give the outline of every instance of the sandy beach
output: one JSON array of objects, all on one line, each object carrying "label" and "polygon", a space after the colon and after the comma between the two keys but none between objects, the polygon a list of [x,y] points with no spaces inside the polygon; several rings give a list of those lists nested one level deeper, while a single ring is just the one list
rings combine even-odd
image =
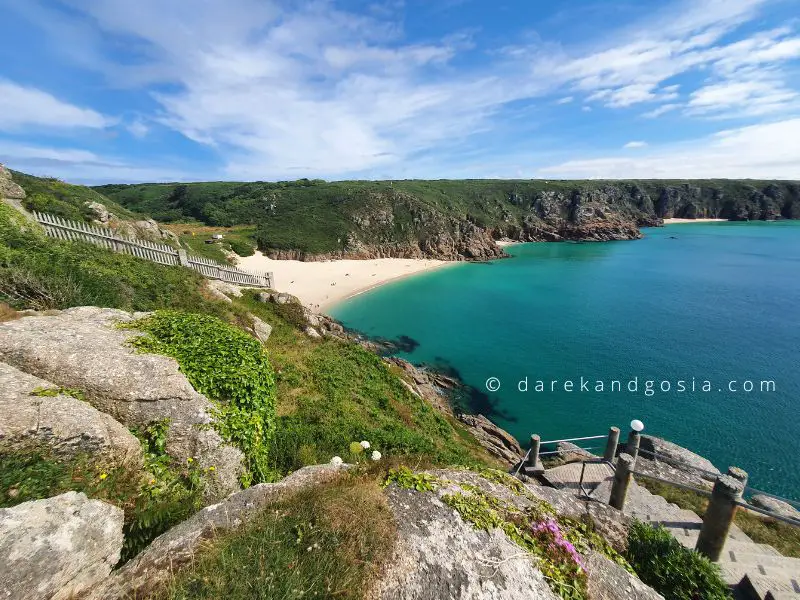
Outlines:
[{"label": "sandy beach", "polygon": [[668,218],[663,220],[665,225],[674,224],[691,223],[714,222],[722,222],[727,221],[727,219],[707,218],[688,219],[684,218]]},{"label": "sandy beach", "polygon": [[427,259],[404,259],[396,258],[361,260],[343,260],[312,262],[307,262],[292,260],[273,260],[256,251],[255,256],[239,258],[238,266],[246,270],[261,272],[273,272],[275,284],[278,291],[295,295],[307,306],[318,312],[323,312],[338,302],[393,280],[448,265],[460,264],[456,262]]}]

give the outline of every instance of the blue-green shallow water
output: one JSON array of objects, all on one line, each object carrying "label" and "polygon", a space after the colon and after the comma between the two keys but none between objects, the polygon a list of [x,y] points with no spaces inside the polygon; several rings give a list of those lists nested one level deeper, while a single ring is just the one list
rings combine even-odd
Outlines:
[{"label": "blue-green shallow water", "polygon": [[[633,417],[645,421],[647,432],[668,438],[708,457],[721,469],[736,464],[750,472],[752,486],[800,499],[800,222],[687,224],[646,230],[644,240],[606,243],[539,243],[510,247],[511,258],[484,264],[461,264],[393,283],[339,304],[331,313],[346,325],[372,336],[391,338],[407,335],[420,343],[406,358],[416,363],[444,363],[456,369],[466,383],[485,391],[486,378],[497,377],[502,383],[499,392],[487,394],[496,411],[490,416],[523,442],[534,431],[546,439],[602,434],[613,424],[624,429]],[[712,392],[676,392],[676,380],[712,381]],[[672,391],[647,397],[643,392],[645,380],[671,381]],[[611,380],[621,380],[624,390],[632,377],[639,377],[639,393],[609,391]],[[579,392],[581,378],[605,381],[606,392]],[[755,392],[727,392],[728,381],[755,381]],[[575,391],[549,391],[551,380],[575,380]],[[760,393],[760,380],[775,380],[777,392]],[[517,381],[529,377],[529,393],[518,392]],[[547,380],[548,392],[534,392],[535,380]]]}]

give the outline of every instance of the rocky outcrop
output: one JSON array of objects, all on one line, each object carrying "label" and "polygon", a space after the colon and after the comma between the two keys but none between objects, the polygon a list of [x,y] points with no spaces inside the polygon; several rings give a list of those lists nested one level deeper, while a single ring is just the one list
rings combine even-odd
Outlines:
[{"label": "rocky outcrop", "polygon": [[674,443],[660,438],[648,435],[642,435],[640,445],[640,457],[654,463],[664,463],[679,470],[690,473],[697,478],[713,481],[721,472],[709,460]]},{"label": "rocky outcrop", "polygon": [[180,246],[179,237],[167,229],[162,229],[155,220],[149,219],[134,221],[122,219],[108,210],[104,204],[96,201],[84,203],[91,213],[94,223],[103,226],[113,229],[120,235],[124,237],[155,242],[167,241]]},{"label": "rocky outcrop", "polygon": [[459,414],[458,418],[488,452],[510,466],[516,465],[521,459],[524,453],[516,439],[507,432],[493,423],[483,415],[475,415]]},{"label": "rocky outcrop", "polygon": [[0,163],[0,198],[6,198],[12,200],[22,200],[26,198],[26,194],[22,187],[14,182],[10,172]]},{"label": "rocky outcrop", "polygon": [[120,329],[116,325],[145,315],[127,313],[121,310],[81,307],[67,310],[53,316],[34,316],[0,324],[0,360],[23,371],[64,387],[80,389],[94,407],[110,415],[127,427],[143,426],[168,418],[167,453],[182,461],[196,456],[201,467],[214,466],[214,485],[207,490],[211,496],[222,495],[239,489],[238,479],[242,468],[240,451],[225,444],[218,434],[209,427],[213,405],[206,397],[195,391],[172,358],[138,352],[128,342],[139,333]]},{"label": "rocky outcrop", "polygon": [[151,593],[171,580],[174,572],[191,563],[199,550],[217,535],[238,527],[260,512],[269,504],[280,500],[299,490],[333,481],[348,465],[320,465],[300,469],[279,482],[270,484],[259,484],[231,495],[222,502],[206,507],[187,520],[157,538],[144,550],[85,596],[87,600],[118,600],[148,597]]},{"label": "rocky outcrop", "polygon": [[800,522],[800,511],[791,504],[766,495],[758,494],[752,497],[749,502],[753,505],[760,508],[771,511],[777,515],[789,518],[794,519]]},{"label": "rocky outcrop", "polygon": [[555,456],[565,462],[574,462],[583,461],[589,459],[596,458],[592,453],[571,442],[560,442],[556,444],[557,453]]},{"label": "rocky outcrop", "polygon": [[123,510],[97,500],[88,500],[83,493],[69,492],[49,499],[26,502],[11,508],[0,509],[0,597],[18,600],[70,600],[94,589],[109,576],[112,568],[119,560],[123,541]]},{"label": "rocky outcrop", "polygon": [[[620,512],[604,504],[581,500],[568,492],[532,485],[526,485],[523,491],[468,470],[437,470],[429,472],[441,482],[441,487],[431,492],[420,492],[391,485],[386,490],[389,505],[398,527],[398,539],[394,558],[369,597],[384,600],[406,599],[423,600],[445,598],[490,598],[503,599],[555,597],[529,554],[511,541],[500,529],[494,528],[484,531],[465,521],[442,501],[445,496],[460,493],[470,494],[477,490],[524,513],[542,499],[560,515],[585,520],[618,551],[624,551],[630,519]],[[632,575],[598,552],[590,551],[584,557],[591,597],[606,600],[657,600],[662,597]]]},{"label": "rocky outcrop", "polygon": [[370,597],[382,600],[440,600],[444,598],[457,598],[467,600],[508,600],[521,598],[551,600],[557,598],[529,556],[505,536],[500,530],[482,531],[463,521],[434,494],[417,492],[392,486],[387,491],[389,506],[398,525],[398,539],[395,554],[387,573],[383,575]]},{"label": "rocky outcrop", "polygon": [[272,331],[272,326],[264,322],[264,321],[253,315],[249,315],[252,321],[251,331],[256,338],[263,343],[267,343]]},{"label": "rocky outcrop", "polygon": [[140,443],[130,431],[108,415],[96,409],[86,402],[70,396],[51,383],[28,374],[4,363],[0,363],[0,447],[5,451],[25,448],[41,444],[48,446],[58,455],[69,456],[88,454],[109,463],[134,467],[142,467],[142,451]]}]

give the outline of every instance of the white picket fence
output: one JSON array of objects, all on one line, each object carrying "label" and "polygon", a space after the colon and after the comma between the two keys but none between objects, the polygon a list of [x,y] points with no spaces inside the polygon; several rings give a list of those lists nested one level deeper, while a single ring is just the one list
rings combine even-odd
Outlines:
[{"label": "white picket fence", "polygon": [[33,211],[34,216],[45,229],[48,235],[61,240],[89,242],[117,252],[124,253],[165,265],[190,267],[208,278],[218,279],[231,284],[249,287],[273,288],[273,273],[252,273],[202,257],[188,254],[183,250],[175,249],[169,245],[141,240],[135,240],[123,237],[115,233],[112,229],[69,220],[56,216]]}]

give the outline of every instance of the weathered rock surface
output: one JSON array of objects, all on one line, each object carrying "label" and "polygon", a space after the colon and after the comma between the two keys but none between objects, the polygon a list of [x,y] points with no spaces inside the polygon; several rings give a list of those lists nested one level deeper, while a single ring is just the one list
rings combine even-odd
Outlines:
[{"label": "weathered rock surface", "polygon": [[[413,393],[424,399],[433,406],[445,414],[453,414],[450,397],[453,391],[461,386],[460,382],[446,375],[420,367],[415,366],[408,361],[397,357],[385,357],[385,361],[402,369],[410,381],[403,381]],[[381,354],[381,348],[368,348]]]},{"label": "weathered rock surface", "polygon": [[492,454],[506,463],[510,466],[516,465],[521,459],[524,453],[516,439],[507,432],[493,423],[483,415],[472,415],[460,414],[457,418],[466,425],[469,431],[473,434],[480,444]]},{"label": "weathered rock surface", "polygon": [[720,472],[709,460],[674,443],[663,439],[648,435],[642,435],[640,445],[640,457],[655,462],[665,463],[680,470],[687,471],[700,478],[713,480]]},{"label": "weathered rock surface", "polygon": [[204,396],[195,391],[172,358],[138,352],[128,343],[138,332],[116,328],[116,323],[132,321],[135,316],[120,310],[89,307],[68,309],[55,316],[30,317],[0,324],[0,360],[59,386],[80,389],[91,404],[128,427],[143,426],[166,418],[170,420],[167,441],[167,453],[183,461],[195,456],[202,467],[214,466],[215,485],[209,491],[210,495],[224,494],[239,489],[238,478],[241,471],[241,452],[225,444],[218,434],[210,428],[212,403]]},{"label": "weathered rock surface", "polygon": [[[464,470],[437,470],[430,472],[442,481],[451,482],[433,492],[417,492],[392,485],[387,488],[388,502],[398,524],[398,539],[395,556],[387,573],[383,575],[372,596],[384,600],[407,599],[421,600],[445,598],[550,598],[555,597],[527,553],[508,539],[500,530],[482,531],[463,521],[457,513],[441,501],[444,495],[477,488],[523,511],[535,503],[527,494],[517,493],[502,483],[487,480],[478,473]],[[550,504],[560,515],[591,520],[596,530],[619,551],[624,551],[630,519],[615,509],[596,502],[580,500],[570,493],[528,484],[527,493]],[[592,597],[607,600],[659,599],[659,595],[601,554],[591,553],[586,557],[589,589],[593,591]]]},{"label": "weathered rock surface", "polygon": [[167,229],[161,228],[155,220],[151,219],[133,221],[120,218],[114,214],[102,203],[94,201],[84,203],[91,213],[95,224],[111,228],[118,234],[125,237],[156,242],[169,241],[179,245],[179,237]]},{"label": "weathered rock surface", "polygon": [[566,462],[571,462],[582,461],[587,459],[596,458],[592,453],[571,442],[559,442],[556,446],[557,453],[556,456]]},{"label": "weathered rock surface", "polygon": [[7,198],[13,200],[21,200],[26,198],[26,193],[19,185],[14,182],[10,172],[0,163],[0,198]]},{"label": "weathered rock surface", "polygon": [[597,552],[591,552],[586,558],[586,568],[588,575],[588,590],[591,600],[663,600],[663,596],[626,571],[625,569],[609,560]]},{"label": "weathered rock surface", "polygon": [[69,600],[93,589],[108,577],[113,566],[118,562],[123,542],[123,510],[97,500],[88,500],[83,493],[69,492],[52,498],[23,503],[11,508],[0,509],[0,597],[18,600]]},{"label": "weathered rock surface", "polygon": [[500,530],[482,531],[463,521],[453,509],[448,507],[434,493],[422,493],[391,486],[387,490],[388,501],[398,526],[398,539],[395,553],[387,573],[383,575],[370,597],[385,600],[439,600],[447,598],[482,600],[517,599],[521,598],[553,600],[557,598],[528,555],[505,536]]},{"label": "weathered rock surface", "polygon": [[254,315],[250,315],[252,322],[252,331],[256,338],[263,343],[267,343],[272,331],[272,326],[266,323],[262,320]]},{"label": "weathered rock surface", "polygon": [[231,495],[221,502],[204,508],[192,517],[157,538],[142,552],[96,587],[85,597],[89,600],[119,600],[146,597],[170,580],[174,572],[190,563],[202,546],[219,533],[238,527],[271,503],[279,500],[296,491],[331,481],[340,475],[348,466],[320,465],[300,469],[279,482],[271,484],[259,484]]},{"label": "weathered rock surface", "polygon": [[96,409],[89,404],[68,395],[45,396],[33,395],[34,390],[59,389],[53,384],[28,374],[4,363],[0,363],[0,448],[8,449],[23,448],[33,443],[46,445],[52,448],[56,454],[70,456],[78,454],[90,454],[119,465],[142,466],[142,449],[138,440],[129,430],[108,415]]},{"label": "weathered rock surface", "polygon": [[788,503],[769,496],[759,494],[753,496],[750,500],[750,504],[770,511],[778,515],[794,519],[800,521],[800,511],[792,505]]},{"label": "weathered rock surface", "polygon": [[221,294],[225,300],[230,301],[232,297],[240,298],[242,295],[241,288],[235,285],[224,282],[220,280],[216,280],[210,279],[206,285],[207,289],[213,293],[214,293],[217,298]]}]

